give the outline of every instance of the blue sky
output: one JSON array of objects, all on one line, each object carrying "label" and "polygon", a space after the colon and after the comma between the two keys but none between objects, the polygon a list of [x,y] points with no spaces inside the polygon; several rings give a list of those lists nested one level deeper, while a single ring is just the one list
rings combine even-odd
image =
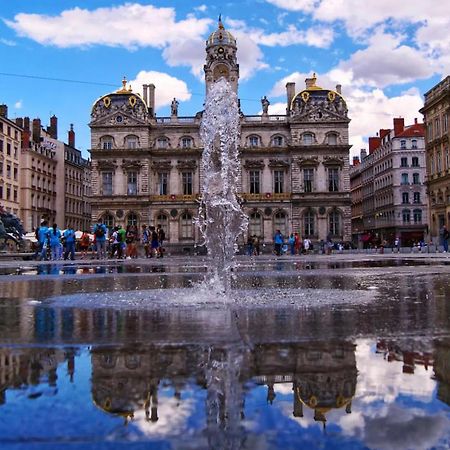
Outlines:
[{"label": "blue sky", "polygon": [[[97,98],[120,87],[123,76],[130,80],[133,90],[141,93],[143,83],[154,83],[156,88],[157,116],[168,115],[170,101],[174,96],[180,100],[179,115],[193,115],[202,108],[204,97],[203,73],[204,41],[217,26],[217,16],[222,13],[224,25],[237,37],[240,74],[239,96],[244,114],[257,114],[261,111],[260,98],[265,95],[271,100],[269,114],[285,113],[285,83],[294,80],[298,91],[303,88],[305,77],[316,71],[319,85],[332,89],[339,82],[349,105],[351,153],[357,154],[368,136],[392,124],[392,117],[403,116],[408,124],[418,117],[424,93],[450,72],[450,3],[440,0],[396,2],[394,12],[391,0],[247,0],[223,2],[211,1],[107,1],[39,0],[15,2],[3,0],[0,24],[0,103],[9,104],[9,118],[24,116],[40,117],[45,125],[53,113],[59,118],[59,139],[66,140],[70,123],[74,124],[77,145],[86,155],[90,145],[89,123],[91,106]],[[79,81],[75,82],[52,81],[38,77]]]}]

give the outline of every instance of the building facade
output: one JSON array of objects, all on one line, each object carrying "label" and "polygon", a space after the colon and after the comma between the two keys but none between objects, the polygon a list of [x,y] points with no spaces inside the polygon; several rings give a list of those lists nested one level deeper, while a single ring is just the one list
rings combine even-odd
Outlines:
[{"label": "building facade", "polygon": [[0,206],[6,211],[18,215],[20,207],[19,188],[20,152],[21,142],[21,127],[8,118],[8,110],[7,105],[0,105],[0,106]]},{"label": "building facade", "polygon": [[450,76],[448,76],[425,94],[425,102],[421,112],[424,116],[426,131],[427,184],[428,194],[430,201],[429,221],[430,227],[430,234],[434,242],[438,243],[440,231],[444,225],[450,228],[450,156],[449,152],[450,130],[449,126],[450,106]]},{"label": "building facade", "polygon": [[[249,233],[258,235],[266,242],[272,242],[274,231],[280,229],[284,235],[295,232],[314,241],[330,238],[337,241],[347,241],[351,238],[348,127],[349,121],[347,107],[338,85],[334,91],[318,87],[315,76],[306,80],[306,87],[297,93],[294,82],[286,85],[287,102],[286,115],[269,115],[267,98],[262,98],[262,115],[246,116],[241,112],[241,133],[240,156],[242,174],[239,188],[244,210],[249,217]],[[124,79],[121,90],[103,96],[94,103],[91,113],[92,199],[92,221],[102,218],[109,227],[116,225],[162,225],[171,246],[188,249],[200,241],[198,230],[193,226],[193,219],[198,213],[198,203],[201,196],[202,162],[202,144],[199,133],[202,111],[191,117],[183,117],[178,114],[178,103],[174,98],[170,117],[156,117],[155,112],[155,85],[143,85],[143,95],[133,92]],[[211,84],[222,77],[226,78],[234,90],[238,92],[239,70],[236,41],[219,20],[218,29],[206,40],[205,82],[207,94]]]},{"label": "building facade", "polygon": [[424,125],[417,122],[405,127],[404,118],[393,118],[393,129],[382,129],[376,137],[369,138],[369,155],[362,154],[361,160],[356,157],[350,171],[352,202],[352,219],[353,239],[359,246],[378,245],[385,243],[392,246],[398,237],[401,245],[408,246],[428,240],[428,205],[425,182],[426,174],[425,145],[425,132]]}]

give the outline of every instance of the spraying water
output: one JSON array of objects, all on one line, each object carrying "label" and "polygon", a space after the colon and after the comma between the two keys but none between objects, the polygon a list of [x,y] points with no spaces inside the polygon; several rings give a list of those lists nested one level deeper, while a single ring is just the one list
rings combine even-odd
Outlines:
[{"label": "spraying water", "polygon": [[232,89],[230,84],[222,77],[215,83],[211,87],[206,98],[205,109],[200,128],[200,133],[204,146],[202,161],[203,172],[202,199],[199,211],[199,216],[196,222],[199,227],[209,254],[213,260],[215,274],[226,292],[230,290],[231,272],[234,258],[237,248],[237,240],[240,235],[246,232],[248,225],[248,219],[242,210],[237,195],[240,178],[240,162],[238,156],[238,149],[240,133],[239,113],[236,93]]}]

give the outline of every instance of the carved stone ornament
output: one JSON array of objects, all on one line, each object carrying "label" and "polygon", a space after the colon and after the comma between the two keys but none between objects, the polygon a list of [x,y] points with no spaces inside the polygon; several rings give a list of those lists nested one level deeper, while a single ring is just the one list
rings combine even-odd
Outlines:
[{"label": "carved stone ornament", "polygon": [[[111,124],[119,124],[126,125],[133,122],[133,119],[137,119],[140,121],[146,121],[148,117],[148,110],[140,97],[136,95],[122,95],[112,94],[97,101],[94,105],[91,112],[91,118],[93,122],[104,118],[108,118],[107,121]],[[117,120],[117,116],[122,116],[122,121],[118,122]]]},{"label": "carved stone ornament", "polygon": [[99,170],[115,170],[117,167],[117,161],[115,160],[98,160],[97,162],[97,166]]},{"label": "carved stone ornament", "polygon": [[282,168],[287,169],[290,167],[290,163],[287,161],[275,159],[270,159],[269,162],[269,167],[274,168]]},{"label": "carved stone ornament", "polygon": [[164,160],[160,161],[153,161],[152,164],[152,170],[156,172],[163,171],[170,171],[172,167],[172,164],[170,160]]},{"label": "carved stone ornament", "polygon": [[337,166],[341,167],[344,166],[344,161],[345,163],[344,157],[340,156],[324,156],[323,164],[326,166]]},{"label": "carved stone ornament", "polygon": [[134,169],[135,170],[140,170],[140,169],[143,165],[144,164],[140,161],[136,160],[126,160],[124,159],[122,163],[122,168],[126,170],[130,170]]},{"label": "carved stone ornament", "polygon": [[333,91],[322,91],[311,92],[304,91],[294,99],[291,115],[293,117],[300,120],[315,121],[333,121],[347,119],[348,110],[344,99]]},{"label": "carved stone ornament", "polygon": [[262,160],[245,160],[245,162],[244,167],[247,169],[260,169],[264,168],[264,161]]},{"label": "carved stone ornament", "polygon": [[299,157],[297,161],[298,165],[301,166],[311,166],[316,167],[319,165],[319,161],[318,156],[313,156],[309,157]]},{"label": "carved stone ornament", "polygon": [[177,161],[177,166],[176,166],[178,170],[192,169],[196,169],[197,168],[197,164],[196,160],[181,160]]}]

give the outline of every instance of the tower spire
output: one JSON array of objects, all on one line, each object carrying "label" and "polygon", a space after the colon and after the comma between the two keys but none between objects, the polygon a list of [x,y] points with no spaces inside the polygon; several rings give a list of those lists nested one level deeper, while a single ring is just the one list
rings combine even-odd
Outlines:
[{"label": "tower spire", "polygon": [[218,23],[218,28],[220,29],[224,29],[223,22],[222,24],[221,14],[219,14]]}]

